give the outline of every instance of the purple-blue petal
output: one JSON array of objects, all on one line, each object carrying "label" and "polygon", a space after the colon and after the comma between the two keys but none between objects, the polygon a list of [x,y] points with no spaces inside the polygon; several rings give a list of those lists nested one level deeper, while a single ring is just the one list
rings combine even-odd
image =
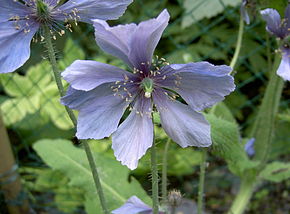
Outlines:
[{"label": "purple-blue petal", "polygon": [[79,110],[78,120],[77,127],[77,132],[76,136],[80,139],[101,139],[110,136],[117,128],[119,122],[128,104],[125,100],[118,96],[114,96],[111,88],[111,84],[104,84],[90,91],[81,91],[70,88],[65,96],[61,98],[61,103],[73,109]]},{"label": "purple-blue petal", "polygon": [[286,81],[290,81],[290,49],[288,48],[282,48],[282,58],[281,62],[277,71],[277,75],[278,75],[284,79]]},{"label": "purple-blue petal", "polygon": [[162,86],[173,90],[177,92],[189,105],[193,110],[199,111],[211,106],[220,101],[224,99],[224,97],[234,91],[235,87],[233,76],[229,75],[232,69],[228,66],[223,65],[219,66],[215,66],[207,62],[198,62],[196,63],[180,64],[176,64],[165,66],[162,70],[162,75],[166,74],[166,78],[159,83]]},{"label": "purple-blue petal", "polygon": [[99,20],[93,20],[93,24],[95,29],[95,38],[98,45],[99,45],[102,50],[110,54],[123,60],[128,66],[132,68],[134,67],[130,61],[128,57],[129,53],[130,45],[131,38],[137,28],[137,25],[135,24],[119,25],[114,27],[110,27],[105,21]]},{"label": "purple-blue petal", "polygon": [[256,138],[252,138],[245,144],[244,149],[249,156],[253,156],[255,153],[254,145],[255,139]]},{"label": "purple-blue petal", "polygon": [[121,59],[128,65],[132,68],[136,68],[145,72],[149,72],[149,68],[150,66],[153,53],[159,41],[164,30],[168,24],[169,18],[169,13],[165,10],[156,18],[152,19],[142,22],[137,25],[134,24],[120,25],[113,27],[108,26],[108,24],[99,20],[94,20],[95,34],[96,41],[99,46],[106,52]]},{"label": "purple-blue petal", "polygon": [[126,78],[132,76],[132,74],[117,67],[103,63],[95,61],[85,60],[76,60],[68,67],[66,69],[62,74],[62,76],[74,89],[87,91],[91,90],[104,83],[106,83],[118,81],[122,81]]},{"label": "purple-blue petal", "polygon": [[285,27],[284,27],[286,32],[288,32],[285,34],[289,35],[290,21],[290,5],[289,2],[285,10],[285,19],[284,19],[286,23]]},{"label": "purple-blue petal", "polygon": [[44,2],[50,6],[54,7],[61,1],[59,0],[44,0]]},{"label": "purple-blue petal", "polygon": [[134,67],[145,72],[147,71],[149,72],[153,54],[156,47],[161,37],[163,32],[167,26],[169,21],[170,15],[166,9],[161,12],[157,18],[156,18],[141,22],[138,26],[131,39],[130,46],[129,58]]},{"label": "purple-blue petal", "polygon": [[11,17],[20,16],[18,17],[23,17],[29,14],[29,8],[23,4],[19,2],[11,0],[1,0],[0,15],[0,23],[8,21]]},{"label": "purple-blue petal", "polygon": [[154,102],[156,105],[157,109],[160,114],[161,124],[166,133],[177,143],[183,148],[188,146],[207,147],[212,144],[210,133],[210,126],[202,114],[192,110],[189,106],[173,100],[169,99],[162,89],[154,90],[153,97]]},{"label": "purple-blue petal", "polygon": [[112,214],[140,214],[138,213],[147,214],[151,214],[152,212],[152,208],[147,205],[143,202],[137,197],[136,196],[132,196],[132,197],[128,199],[124,205],[119,208],[112,211]]},{"label": "purple-blue petal", "polygon": [[153,138],[153,125],[151,115],[152,108],[151,100],[142,96],[137,99],[129,116],[125,120],[118,128],[116,132],[112,135],[112,147],[117,160],[121,161],[122,164],[127,166],[130,170],[137,168],[138,160],[146,153],[147,149],[152,146]]},{"label": "purple-blue petal", "polygon": [[285,33],[286,33],[284,29],[281,25],[281,18],[277,10],[268,8],[261,11],[260,12],[262,16],[262,17],[267,23],[266,30],[278,37],[282,38],[282,39],[286,36]]},{"label": "purple-blue petal", "polygon": [[91,23],[93,19],[109,20],[118,19],[125,11],[127,7],[133,0],[70,0],[65,3],[57,8],[56,13],[58,14],[54,17],[59,20],[62,20],[66,18],[70,19],[67,14],[73,17],[77,16],[77,19],[84,22]]},{"label": "purple-blue petal", "polygon": [[4,22],[0,24],[0,50],[1,48],[0,57],[0,73],[6,73],[14,71],[21,66],[27,61],[30,56],[30,44],[33,37],[37,30],[38,30],[39,26],[38,24],[33,22],[29,22],[29,27],[26,26],[27,21],[18,21],[19,31],[15,27],[15,22]]}]

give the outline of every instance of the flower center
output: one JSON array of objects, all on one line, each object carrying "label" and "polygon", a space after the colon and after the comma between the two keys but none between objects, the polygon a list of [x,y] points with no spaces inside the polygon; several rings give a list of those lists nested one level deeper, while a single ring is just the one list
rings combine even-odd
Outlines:
[{"label": "flower center", "polygon": [[141,87],[144,91],[145,92],[145,96],[146,98],[150,98],[154,87],[153,88],[154,84],[154,83],[152,79],[147,77],[143,79],[140,86],[141,86]]},{"label": "flower center", "polygon": [[36,12],[38,21],[43,22],[48,22],[50,19],[50,13],[48,5],[46,4],[41,0],[36,0]]}]

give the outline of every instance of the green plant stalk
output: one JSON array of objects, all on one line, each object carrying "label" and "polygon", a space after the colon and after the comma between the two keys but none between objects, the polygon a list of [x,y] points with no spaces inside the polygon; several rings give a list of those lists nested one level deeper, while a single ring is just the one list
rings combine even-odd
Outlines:
[{"label": "green plant stalk", "polygon": [[235,199],[228,214],[242,214],[245,210],[249,202],[252,195],[255,183],[255,182],[256,181],[252,180],[243,179],[241,182],[239,191],[235,198]]},{"label": "green plant stalk", "polygon": [[151,163],[152,181],[152,194],[153,210],[153,214],[157,214],[159,213],[159,209],[158,188],[158,174],[157,163],[156,146],[155,139],[153,139],[153,143],[151,149]]},{"label": "green plant stalk", "polygon": [[275,118],[278,111],[281,96],[284,83],[282,79],[276,74],[276,72],[281,60],[279,53],[275,57],[274,65],[271,73],[270,74],[270,80],[267,86],[265,94],[253,127],[251,136],[255,138],[255,155],[254,159],[260,162],[257,172],[252,176],[247,175],[242,178],[241,182],[240,189],[234,201],[228,214],[243,214],[251,197],[253,193],[253,189],[257,183],[256,177],[258,174],[259,170],[262,170],[267,162],[273,137],[274,130],[275,126]]},{"label": "green plant stalk", "polygon": [[[100,201],[103,211],[103,213],[108,214],[109,214],[109,212],[106,206],[106,203],[104,195],[99,176],[95,162],[92,152],[88,143],[86,140],[80,140],[80,141],[84,146],[84,147],[88,160],[92,173],[94,181]],[[49,28],[45,25],[44,30],[45,45],[47,49],[49,58],[52,68],[56,83],[61,97],[65,95],[65,91],[61,80],[60,72],[59,72],[56,60],[55,53],[53,46],[50,32]],[[76,129],[77,121],[77,120],[73,112],[70,108],[66,107],[66,110],[69,116],[75,127]]]},{"label": "green plant stalk", "polygon": [[234,55],[230,64],[230,66],[234,71],[234,68],[237,62],[240,52],[242,43],[244,28],[244,21],[242,16],[240,16],[239,29],[237,42],[235,50]]},{"label": "green plant stalk", "polygon": [[167,201],[167,168],[168,162],[167,164],[168,158],[168,152],[171,139],[169,137],[166,143],[163,155],[162,172],[162,201],[165,202]]},{"label": "green plant stalk", "polygon": [[270,75],[270,80],[267,86],[266,91],[264,96],[257,116],[252,130],[251,137],[255,137],[255,153],[254,160],[260,161],[260,167],[263,168],[267,161],[270,150],[271,145],[273,138],[275,126],[275,120],[279,105],[283,87],[284,86],[284,82],[276,73],[281,60],[280,54],[276,54],[273,69]]},{"label": "green plant stalk", "polygon": [[202,214],[203,210],[203,204],[204,190],[205,172],[206,166],[206,162],[207,150],[204,148],[202,148],[202,152],[200,168],[199,182],[198,191],[198,214]]}]

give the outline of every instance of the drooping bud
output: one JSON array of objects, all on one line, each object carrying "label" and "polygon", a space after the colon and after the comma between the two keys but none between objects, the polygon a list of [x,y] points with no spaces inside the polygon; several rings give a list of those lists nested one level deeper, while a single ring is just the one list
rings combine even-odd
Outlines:
[{"label": "drooping bud", "polygon": [[153,80],[150,78],[147,77],[143,79],[141,83],[141,87],[144,91],[145,92],[144,96],[147,98],[150,98],[153,90]]}]

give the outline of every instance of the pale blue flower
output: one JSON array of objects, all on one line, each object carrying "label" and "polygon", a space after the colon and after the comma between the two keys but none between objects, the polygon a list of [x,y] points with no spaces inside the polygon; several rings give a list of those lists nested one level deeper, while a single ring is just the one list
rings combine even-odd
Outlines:
[{"label": "pale blue flower", "polygon": [[[192,146],[207,147],[211,145],[210,126],[204,117],[199,111],[211,106],[220,101],[227,95],[233,91],[235,87],[233,77],[229,75],[231,68],[225,65],[215,66],[207,62],[202,62],[183,64],[169,64],[162,58],[152,63],[153,53],[169,20],[169,13],[165,9],[158,17],[136,24],[119,25],[111,28],[106,22],[99,20],[94,20],[95,34],[98,45],[105,51],[123,60],[130,67],[131,72],[106,64],[94,61],[82,60],[77,60],[62,73],[63,78],[71,84],[66,96],[62,98],[62,103],[73,109],[79,110],[77,130],[76,136],[81,139],[100,139],[112,135],[112,147],[118,160],[131,169],[135,169],[140,159],[152,145],[153,139],[153,125],[151,116],[154,109],[159,112],[162,126],[166,133],[177,143],[182,147]],[[129,116],[119,125],[121,119],[126,109],[130,111]],[[176,99],[180,95],[187,104],[183,103]]]},{"label": "pale blue flower", "polygon": [[255,154],[254,144],[255,142],[255,138],[250,138],[252,139],[248,140],[244,147],[244,149],[248,155],[249,156],[251,157],[252,156]]},{"label": "pale blue flower", "polygon": [[30,55],[30,44],[33,37],[43,24],[49,27],[53,37],[56,33],[62,35],[66,28],[70,30],[71,25],[66,22],[71,21],[75,22],[80,21],[89,23],[93,22],[91,20],[96,18],[104,20],[112,19],[116,19],[123,14],[128,4],[132,3],[132,0],[70,0],[59,6],[59,0],[1,0],[0,11],[0,73],[4,73],[13,72],[27,61]]},{"label": "pale blue flower", "polygon": [[[112,214],[153,214],[153,211],[151,207],[150,207],[142,201],[137,197],[136,196],[132,196],[132,197],[128,199],[124,205],[119,208],[112,211]],[[163,212],[159,211],[159,214],[166,214]]]},{"label": "pale blue flower", "polygon": [[282,44],[280,48],[280,49],[282,53],[282,59],[279,67],[277,71],[277,74],[285,80],[290,81],[290,49],[289,39],[290,31],[290,6],[289,4],[286,8],[285,13],[285,18],[283,19],[282,20],[277,10],[273,9],[268,9],[270,8],[261,11],[261,14],[263,18],[267,23],[266,29],[269,32],[273,35],[280,39]]}]

